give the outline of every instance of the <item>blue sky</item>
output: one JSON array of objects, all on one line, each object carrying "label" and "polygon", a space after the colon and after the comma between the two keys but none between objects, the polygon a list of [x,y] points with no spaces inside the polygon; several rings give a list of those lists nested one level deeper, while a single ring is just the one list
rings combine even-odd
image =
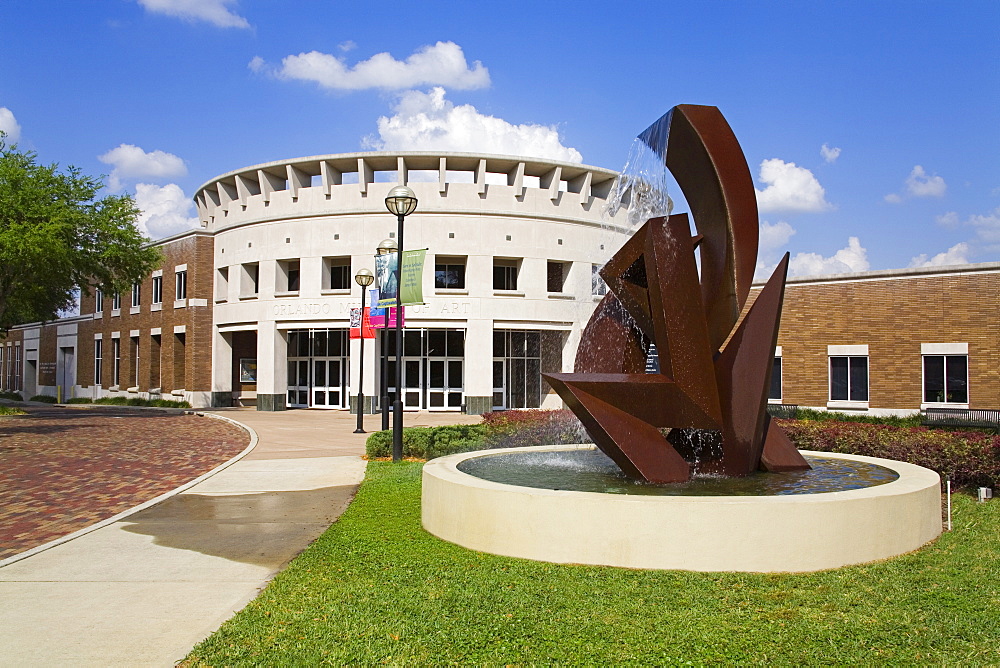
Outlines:
[{"label": "blue sky", "polygon": [[373,148],[523,153],[621,169],[634,137],[675,103],[710,104],[720,107],[740,139],[759,192],[762,225],[761,270],[791,250],[793,275],[1000,260],[1000,2],[859,2],[459,3],[453,2],[363,3],[230,0],[5,0],[0,3],[0,128],[42,159],[109,175],[109,188],[134,193],[144,212],[142,224],[154,238],[178,231],[192,223],[191,197],[199,185],[221,173],[265,161]]}]

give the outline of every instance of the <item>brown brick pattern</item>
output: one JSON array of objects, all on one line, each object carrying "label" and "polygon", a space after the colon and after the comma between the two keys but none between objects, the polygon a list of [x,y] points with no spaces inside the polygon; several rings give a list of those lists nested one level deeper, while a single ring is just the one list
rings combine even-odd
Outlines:
[{"label": "brown brick pattern", "polygon": [[246,431],[228,422],[205,417],[141,410],[29,408],[29,417],[0,417],[0,528],[0,560],[95,523],[163,494],[205,473],[240,453],[250,441]]},{"label": "brown brick pattern", "polygon": [[[94,334],[101,333],[103,342],[103,357],[101,385],[106,390],[113,385],[113,333],[118,332],[121,343],[120,390],[136,385],[141,393],[159,387],[166,396],[171,390],[209,391],[211,384],[211,343],[212,329],[214,240],[208,233],[194,233],[159,245],[164,256],[160,268],[162,272],[162,302],[160,311],[152,311],[152,276],[146,278],[141,285],[139,313],[130,314],[131,297],[129,293],[122,294],[120,315],[112,316],[112,295],[105,295],[101,317],[80,324],[78,338],[78,384],[85,386],[94,385]],[[187,307],[173,308],[176,297],[175,267],[187,264]],[[96,298],[92,295],[81,300],[81,314],[94,313]],[[138,329],[139,361],[137,386],[133,351],[135,342],[129,334]],[[184,334],[174,334],[176,326],[185,326]],[[161,332],[156,338],[150,333],[153,328],[160,328]],[[204,300],[204,305],[192,305],[191,300]]]},{"label": "brown brick pattern", "polygon": [[822,282],[792,282],[787,285],[778,343],[783,349],[783,403],[824,407],[829,397],[827,345],[869,345],[869,405],[873,408],[916,410],[922,401],[921,343],[968,343],[969,353],[969,396],[971,408],[1000,408],[1000,327],[997,297],[1000,286],[1000,273],[970,272],[930,275],[898,275],[892,278]]}]

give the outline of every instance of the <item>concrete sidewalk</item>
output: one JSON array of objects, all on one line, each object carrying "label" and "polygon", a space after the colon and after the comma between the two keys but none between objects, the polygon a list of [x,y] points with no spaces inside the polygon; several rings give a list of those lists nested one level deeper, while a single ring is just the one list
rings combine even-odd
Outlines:
[{"label": "concrete sidewalk", "polygon": [[[364,474],[364,434],[352,434],[357,417],[338,411],[305,410],[269,413],[245,409],[226,409],[215,412],[244,424],[259,433],[259,443],[241,459],[182,492],[109,525],[0,568],[0,666],[109,665],[172,666],[259,593],[269,580],[334,521],[348,504]],[[477,422],[479,418],[451,413],[406,413],[405,426]],[[365,429],[378,430],[380,416],[365,416]]]}]

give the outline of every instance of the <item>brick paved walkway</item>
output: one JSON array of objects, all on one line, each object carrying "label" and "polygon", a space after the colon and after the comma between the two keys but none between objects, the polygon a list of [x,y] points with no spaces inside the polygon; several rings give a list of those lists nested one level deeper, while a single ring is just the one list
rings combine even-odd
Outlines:
[{"label": "brick paved walkway", "polygon": [[213,418],[148,411],[96,409],[71,409],[28,407],[29,417],[0,417],[0,560],[83,528],[170,491],[234,457],[249,444],[249,434],[239,427]]}]

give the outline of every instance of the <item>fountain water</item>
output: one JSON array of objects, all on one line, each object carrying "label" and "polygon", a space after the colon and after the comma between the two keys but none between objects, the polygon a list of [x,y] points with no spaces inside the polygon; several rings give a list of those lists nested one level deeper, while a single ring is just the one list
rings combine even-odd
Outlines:
[{"label": "fountain water", "polygon": [[[619,206],[630,192],[630,215],[661,214],[646,221],[600,270],[609,290],[582,334],[573,373],[543,375],[580,420],[605,458],[588,446],[546,448],[539,467],[537,448],[455,455],[430,462],[424,468],[423,523],[432,534],[475,549],[527,558],[648,568],[771,571],[815,570],[874,560],[916,549],[941,533],[939,479],[935,472],[900,462],[825,454],[812,466],[765,411],[783,298],[787,254],[744,314],[756,261],[758,225],[754,188],[744,156],[727,122],[715,107],[677,106],[639,135],[643,150],[633,150],[632,165],[614,189],[611,207]],[[671,215],[662,172],[648,165],[653,154],[673,173],[692,211],[697,232],[693,236],[687,214]],[[657,373],[644,373],[650,345],[655,344],[660,366]],[[559,483],[537,482],[538,473],[554,467]],[[768,474],[778,491],[759,493]],[[555,457],[560,466],[544,465],[546,457]]]}]

